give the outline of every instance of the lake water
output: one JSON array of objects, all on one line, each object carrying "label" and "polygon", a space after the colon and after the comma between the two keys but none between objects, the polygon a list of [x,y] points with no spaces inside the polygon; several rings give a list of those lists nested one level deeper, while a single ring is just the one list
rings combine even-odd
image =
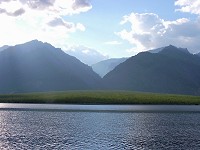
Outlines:
[{"label": "lake water", "polygon": [[[0,149],[58,149],[99,150],[114,149],[118,150],[125,149],[182,149],[200,150],[200,119],[199,106],[178,106],[177,109],[173,106],[153,106],[136,106],[102,106],[92,106],[86,105],[85,107],[81,105],[62,105],[61,108],[57,105],[32,105],[0,104]],[[127,107],[128,111],[124,109]],[[173,107],[176,110],[172,110]]]}]

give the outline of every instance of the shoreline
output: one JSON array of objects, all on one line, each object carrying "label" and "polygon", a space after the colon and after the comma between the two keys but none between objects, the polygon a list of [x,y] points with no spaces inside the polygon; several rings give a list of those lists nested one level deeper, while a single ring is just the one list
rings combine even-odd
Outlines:
[{"label": "shoreline", "polygon": [[106,112],[125,113],[176,113],[180,112],[180,113],[184,112],[193,113],[200,113],[200,105],[91,105],[63,104],[25,104],[7,103],[0,103],[0,111],[46,111],[75,112]]},{"label": "shoreline", "polygon": [[200,105],[200,96],[182,95],[169,94],[147,93],[138,92],[126,91],[68,91],[64,92],[55,92],[37,93],[15,94],[8,94],[0,95],[0,103],[9,103],[40,104],[59,104],[90,105]]}]

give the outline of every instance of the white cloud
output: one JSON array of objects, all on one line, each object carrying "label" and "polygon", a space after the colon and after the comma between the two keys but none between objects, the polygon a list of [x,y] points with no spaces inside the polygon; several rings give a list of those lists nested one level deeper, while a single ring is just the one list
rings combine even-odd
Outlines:
[{"label": "white cloud", "polygon": [[22,4],[16,1],[9,1],[3,0],[5,1],[0,1],[0,14],[4,14],[10,16],[17,17],[25,13],[25,9],[24,9]]},{"label": "white cloud", "polygon": [[199,44],[198,39],[200,39],[200,19],[195,20],[197,21],[192,21],[186,18],[183,18],[172,21],[167,21],[163,19],[160,18],[157,14],[149,13],[141,13],[143,14],[136,13],[132,13],[129,15],[124,17],[122,21],[121,22],[122,25],[127,23],[131,24],[131,28],[129,29],[124,29],[116,34],[121,37],[121,38],[128,41],[133,45],[132,49],[127,51],[137,53],[141,51],[165,46],[171,44],[177,46],[190,48],[191,52],[200,51],[199,46],[200,48],[200,42]]},{"label": "white cloud", "polygon": [[86,29],[84,25],[80,23],[77,23],[76,26],[76,28],[80,30],[81,31],[85,31]]},{"label": "white cloud", "polygon": [[62,15],[77,14],[81,12],[85,12],[91,9],[92,7],[89,0],[0,0],[0,8],[2,8],[2,7],[7,10],[12,9],[12,12],[15,6],[15,9],[19,9],[19,5],[21,5],[27,8],[35,10],[48,10],[49,12],[58,14]]},{"label": "white cloud", "polygon": [[60,46],[66,45],[66,40],[70,35],[68,34],[80,31],[85,31],[86,29],[84,25],[79,22],[70,22],[65,19],[65,16],[68,15],[78,14],[82,12],[86,12],[92,8],[92,6],[88,0],[0,0],[0,18],[1,22],[0,29],[0,36],[1,45],[12,45],[26,42],[30,40],[37,39],[41,41],[48,42],[57,47],[62,47]]},{"label": "white cloud", "polygon": [[54,9],[51,10],[54,11],[62,15],[69,15],[78,14],[82,12],[86,12],[92,8],[92,6],[88,0],[57,0],[54,5]]},{"label": "white cloud", "polygon": [[61,18],[56,17],[55,19],[54,17],[54,19],[47,22],[47,26],[48,25],[51,27],[59,27],[63,28],[62,27],[69,31],[74,32],[75,32],[76,30],[85,31],[85,29],[84,25],[83,25],[80,23],[75,24],[71,22],[68,22],[64,20]]},{"label": "white cloud", "polygon": [[176,9],[176,11],[187,12],[194,14],[200,14],[200,1],[198,0],[177,0],[175,3],[176,7],[177,6],[181,8]]},{"label": "white cloud", "polygon": [[72,9],[75,11],[79,12],[83,12],[87,11],[92,8],[91,4],[90,4],[89,0],[74,0],[74,3],[72,5]]},{"label": "white cloud", "polygon": [[0,14],[5,14],[9,16],[13,16],[14,17],[19,16],[25,13],[25,10],[22,8],[19,9],[14,11],[15,12],[8,12],[7,10],[3,9],[0,8]]},{"label": "white cloud", "polygon": [[117,41],[107,41],[109,42],[105,42],[104,44],[109,45],[118,45],[123,44],[121,42]]},{"label": "white cloud", "polygon": [[45,9],[53,6],[55,2],[55,0],[19,0],[19,2],[23,3],[21,4],[26,4],[28,7],[32,9],[43,10]]}]

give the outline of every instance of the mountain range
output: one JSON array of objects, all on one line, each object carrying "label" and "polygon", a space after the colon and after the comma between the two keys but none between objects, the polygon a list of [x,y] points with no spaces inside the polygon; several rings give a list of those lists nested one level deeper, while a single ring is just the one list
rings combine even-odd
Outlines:
[{"label": "mountain range", "polygon": [[98,74],[102,77],[106,75],[106,74],[112,70],[121,63],[125,61],[126,60],[128,59],[126,58],[114,58],[110,59],[104,60],[92,65],[92,69]]},{"label": "mountain range", "polygon": [[111,59],[97,63],[91,67],[83,63],[76,58],[67,54],[59,48],[56,48],[49,44],[41,42],[37,40],[34,40],[26,43],[14,46],[7,46],[0,48],[0,93],[14,93],[35,92],[54,91],[77,90],[91,90],[95,89],[110,90],[126,90],[148,92],[182,94],[200,95],[200,54],[191,54],[187,49],[175,47],[171,45],[146,52],[142,52],[129,58],[115,59]]},{"label": "mountain range", "polygon": [[167,93],[182,94],[186,94],[199,95],[200,89],[200,57],[197,55],[190,54],[187,49],[178,48],[171,45],[166,47],[165,47],[160,51],[156,53],[146,52],[139,53],[139,54],[130,58],[126,61],[118,66],[104,77],[103,80],[104,83],[108,89],[127,90],[141,91],[148,92]]},{"label": "mountain range", "polygon": [[78,59],[82,62],[90,66],[99,62],[103,60],[109,59],[108,58],[108,56],[104,55],[93,49],[87,47],[81,46],[77,46],[73,47],[70,47],[66,50],[64,50],[66,53],[77,58]]},{"label": "mountain range", "polygon": [[51,45],[47,43],[43,43],[34,39],[33,41],[23,44],[9,47],[0,52],[0,93],[6,93],[29,92],[57,91],[70,90],[74,90],[95,89],[99,82],[100,78],[92,69],[92,68],[84,64],[74,57],[68,55],[60,49],[56,48]]},{"label": "mountain range", "polygon": [[3,45],[5,46],[0,47],[0,52],[10,47],[7,45]]}]

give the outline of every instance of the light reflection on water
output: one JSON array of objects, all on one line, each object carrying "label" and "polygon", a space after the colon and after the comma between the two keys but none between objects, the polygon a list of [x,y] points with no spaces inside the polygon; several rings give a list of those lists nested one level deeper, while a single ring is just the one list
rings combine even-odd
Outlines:
[{"label": "light reflection on water", "polygon": [[0,145],[1,149],[79,149],[93,149],[91,150],[100,149],[104,150],[107,149],[193,149],[200,149],[200,120],[199,113],[120,113],[76,112],[60,112],[56,111],[52,112],[32,111],[0,111]]},{"label": "light reflection on water", "polygon": [[200,105],[83,105],[63,104],[24,104],[8,103],[0,103],[0,110],[33,110],[52,111],[84,111],[97,112],[101,111],[105,112],[199,112],[200,114]]}]

